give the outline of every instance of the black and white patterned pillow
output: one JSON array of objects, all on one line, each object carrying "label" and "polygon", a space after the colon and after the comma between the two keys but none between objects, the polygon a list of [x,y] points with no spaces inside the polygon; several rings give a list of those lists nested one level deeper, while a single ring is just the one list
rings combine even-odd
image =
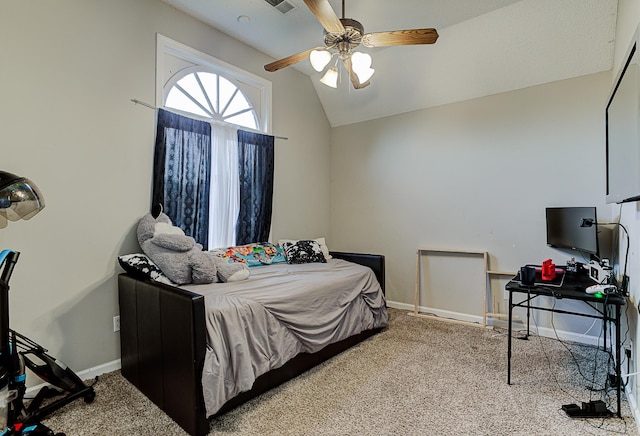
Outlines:
[{"label": "black and white patterned pillow", "polygon": [[294,242],[285,242],[282,246],[284,250],[287,262],[287,263],[292,264],[315,263],[326,263],[326,259],[318,242],[314,240],[301,240]]},{"label": "black and white patterned pillow", "polygon": [[175,284],[167,277],[163,273],[157,265],[148,258],[145,254],[138,253],[136,254],[122,255],[117,258],[122,268],[128,273],[135,277],[143,279],[151,279],[155,281],[175,286]]}]

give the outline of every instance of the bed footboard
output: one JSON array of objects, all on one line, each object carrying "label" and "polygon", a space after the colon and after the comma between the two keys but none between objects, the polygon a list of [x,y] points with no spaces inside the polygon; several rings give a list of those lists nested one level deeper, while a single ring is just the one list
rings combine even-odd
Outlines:
[{"label": "bed footboard", "polygon": [[191,435],[203,435],[209,432],[209,427],[205,412],[200,379],[206,348],[206,339],[204,307],[204,297],[188,291],[154,282],[139,280],[123,273],[119,278],[119,297],[121,328],[120,334],[122,375],[135,386]]},{"label": "bed footboard", "polygon": [[[122,375],[134,385],[185,430],[191,435],[202,436],[210,432],[202,395],[201,377],[206,349],[206,338],[204,297],[189,291],[148,280],[139,279],[127,274],[121,274],[118,279],[119,287],[121,361]],[[314,354],[302,353],[281,367],[260,376],[250,391],[242,393],[225,404],[219,413],[223,413],[300,374],[378,332],[378,329],[364,332],[328,346]],[[385,269],[384,256],[379,255],[332,252],[332,256],[369,267],[373,270],[384,292]]]}]

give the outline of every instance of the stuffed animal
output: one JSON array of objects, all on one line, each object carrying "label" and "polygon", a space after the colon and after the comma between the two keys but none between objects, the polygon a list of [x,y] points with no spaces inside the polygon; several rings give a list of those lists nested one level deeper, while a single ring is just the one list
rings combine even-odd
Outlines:
[{"label": "stuffed animal", "polygon": [[210,253],[202,251],[202,245],[198,243],[191,237],[186,235],[180,228],[173,225],[170,219],[166,214],[159,212],[155,218],[153,213],[148,213],[140,219],[137,229],[137,235],[139,243],[143,251],[161,270],[170,280],[179,285],[190,283],[197,284],[213,283],[218,281],[227,282],[243,280],[250,275],[247,265],[237,264],[229,264],[224,260]]}]

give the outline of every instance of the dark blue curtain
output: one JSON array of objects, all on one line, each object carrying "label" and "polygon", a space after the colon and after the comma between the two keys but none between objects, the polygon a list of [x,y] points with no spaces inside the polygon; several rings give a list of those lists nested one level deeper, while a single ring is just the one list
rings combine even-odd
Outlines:
[{"label": "dark blue curtain", "polygon": [[272,213],[274,166],[274,137],[266,135],[238,130],[240,201],[240,207],[238,220],[236,228],[236,244],[241,245],[256,242],[267,241],[269,237]]},{"label": "dark blue curtain", "polygon": [[207,250],[208,243],[209,203],[211,156],[211,125],[207,122],[191,119],[159,108],[154,159],[152,206],[159,204],[163,205],[163,212],[168,215],[175,225],[183,229],[186,234],[193,237]]}]

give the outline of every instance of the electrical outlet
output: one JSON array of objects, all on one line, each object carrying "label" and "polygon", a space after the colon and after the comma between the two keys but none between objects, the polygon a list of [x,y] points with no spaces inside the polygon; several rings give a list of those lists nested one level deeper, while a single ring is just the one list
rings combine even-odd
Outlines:
[{"label": "electrical outlet", "polygon": [[508,300],[509,298],[509,291],[505,290],[503,290],[503,298],[504,300]]},{"label": "electrical outlet", "polygon": [[629,281],[629,276],[627,275],[623,275],[622,279],[621,288],[624,296],[625,295],[629,295],[629,291],[628,287]]},{"label": "electrical outlet", "polygon": [[116,332],[120,331],[120,316],[114,316],[113,319],[113,331]]}]

